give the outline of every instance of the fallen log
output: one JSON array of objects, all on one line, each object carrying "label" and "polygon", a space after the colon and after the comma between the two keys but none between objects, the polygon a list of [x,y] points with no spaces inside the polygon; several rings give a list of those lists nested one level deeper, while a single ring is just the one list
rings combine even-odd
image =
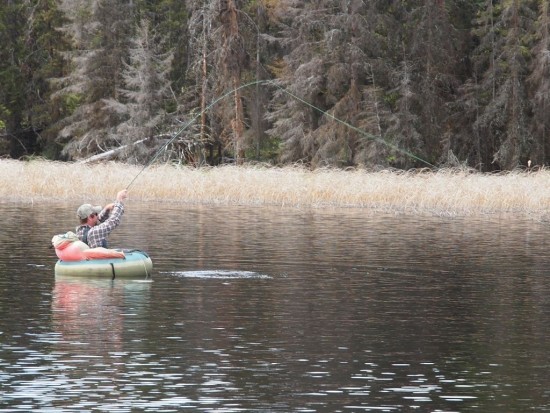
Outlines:
[{"label": "fallen log", "polygon": [[92,156],[78,161],[77,163],[90,163],[99,161],[110,160],[116,156],[125,149],[132,146],[142,143],[148,140],[147,138],[131,143],[132,144],[123,145],[117,148],[112,149],[102,153],[98,154]]}]

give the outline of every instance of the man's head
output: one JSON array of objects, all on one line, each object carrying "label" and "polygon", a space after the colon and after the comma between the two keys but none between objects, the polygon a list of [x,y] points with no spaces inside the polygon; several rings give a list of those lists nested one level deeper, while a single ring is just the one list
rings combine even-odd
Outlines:
[{"label": "man's head", "polygon": [[90,204],[82,204],[77,210],[77,216],[80,220],[81,224],[87,224],[92,226],[97,223],[97,215],[101,212],[102,208],[101,206],[93,206]]}]

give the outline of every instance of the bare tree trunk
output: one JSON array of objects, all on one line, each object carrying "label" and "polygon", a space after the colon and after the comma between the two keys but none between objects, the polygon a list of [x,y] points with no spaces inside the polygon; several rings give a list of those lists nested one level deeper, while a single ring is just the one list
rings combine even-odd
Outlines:
[{"label": "bare tree trunk", "polygon": [[[549,6],[547,1],[543,1],[541,7],[542,31],[543,37],[542,41],[546,48],[545,52],[550,44],[550,38],[548,30],[549,25],[549,21],[548,16]],[[540,159],[541,159],[540,163],[542,164],[546,162],[547,156],[547,140],[546,133],[547,129],[546,122],[547,117],[544,117],[544,121],[542,123],[542,128],[540,139],[541,144],[540,145],[541,150]],[[542,104],[542,108],[541,113],[547,113],[547,99],[543,99]]]},{"label": "bare tree trunk", "polygon": [[[262,134],[260,126],[261,126],[260,115],[259,82],[256,85],[256,93],[255,98],[256,106],[254,112],[255,116],[256,136],[256,159],[260,159],[261,137]],[[260,81],[260,33],[258,28],[256,47],[256,81]]]},{"label": "bare tree trunk", "polygon": [[235,100],[235,118],[232,124],[233,133],[234,133],[235,144],[236,160],[237,164],[242,164],[245,157],[245,153],[243,143],[243,110],[241,97],[239,92],[237,89],[239,86],[240,80],[238,76],[234,76],[233,83],[235,90],[234,98]]},{"label": "bare tree trunk", "polygon": [[491,66],[492,90],[492,99],[494,100],[496,96],[496,78],[495,57],[496,47],[495,36],[495,32],[493,12],[493,1],[491,0],[489,2],[489,10],[491,30]]},{"label": "bare tree trunk", "polygon": [[240,86],[240,68],[242,64],[240,60],[241,54],[239,38],[239,29],[237,15],[237,9],[234,0],[226,0],[225,16],[226,32],[224,47],[227,53],[226,65],[234,88],[234,106],[235,114],[231,124],[235,152],[235,156],[237,164],[242,164],[245,156],[243,137],[244,124],[243,119],[243,111],[241,94],[238,89]]},{"label": "bare tree trunk", "polygon": [[200,106],[201,110],[200,125],[200,140],[205,143],[207,139],[206,132],[207,125],[206,124],[207,120],[206,113],[206,107],[207,81],[207,52],[206,27],[206,16],[203,19],[203,35],[204,37],[202,47],[202,53],[201,74],[202,78],[201,91]]}]

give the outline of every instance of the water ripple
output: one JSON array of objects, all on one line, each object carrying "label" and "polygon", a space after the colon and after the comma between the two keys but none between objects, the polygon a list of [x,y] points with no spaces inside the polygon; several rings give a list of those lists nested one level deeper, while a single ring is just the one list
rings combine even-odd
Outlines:
[{"label": "water ripple", "polygon": [[196,271],[183,271],[163,272],[159,272],[162,274],[166,274],[178,277],[187,278],[217,279],[268,279],[273,278],[268,275],[250,271],[228,270],[200,270]]}]

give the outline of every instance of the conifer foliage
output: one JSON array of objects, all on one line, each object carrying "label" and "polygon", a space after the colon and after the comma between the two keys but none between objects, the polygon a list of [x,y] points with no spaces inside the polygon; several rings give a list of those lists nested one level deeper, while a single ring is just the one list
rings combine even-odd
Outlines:
[{"label": "conifer foliage", "polygon": [[467,166],[483,171],[510,170],[530,164],[542,166],[550,163],[550,122],[547,112],[550,106],[550,2],[546,0],[438,0],[385,1],[221,0],[152,1],[134,0],[27,0],[0,4],[0,134],[0,155],[18,158],[29,154],[71,160],[107,155],[131,163],[145,163],[162,147],[162,159],[197,165],[257,161],[282,164],[299,163],[314,167],[382,167]]}]

